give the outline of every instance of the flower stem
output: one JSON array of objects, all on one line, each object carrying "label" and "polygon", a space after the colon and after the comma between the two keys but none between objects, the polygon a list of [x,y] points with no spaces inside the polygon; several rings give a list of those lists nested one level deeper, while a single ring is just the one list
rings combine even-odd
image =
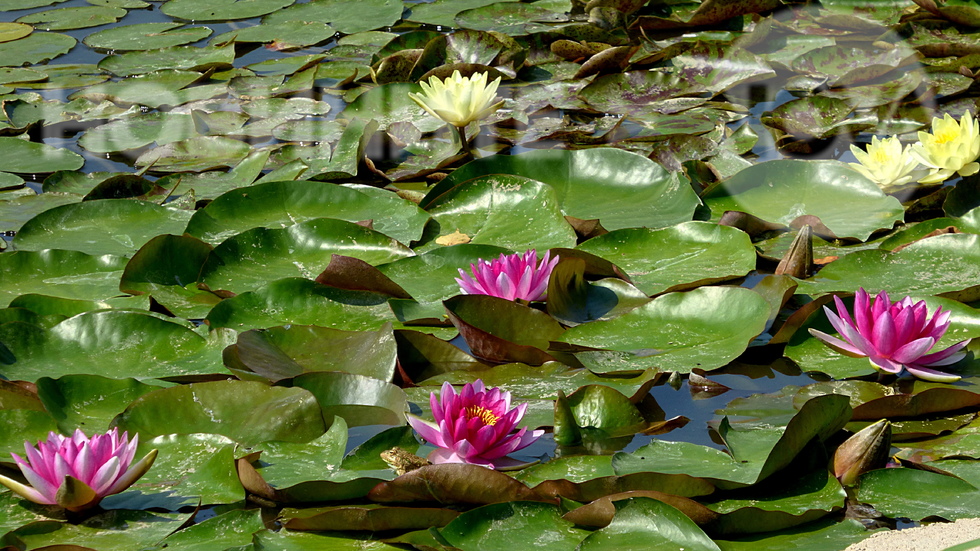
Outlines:
[{"label": "flower stem", "polygon": [[466,154],[471,156],[475,158],[479,157],[476,149],[472,147],[466,137],[465,127],[461,127],[453,126],[456,130],[457,136],[460,142],[460,146],[462,151]]}]

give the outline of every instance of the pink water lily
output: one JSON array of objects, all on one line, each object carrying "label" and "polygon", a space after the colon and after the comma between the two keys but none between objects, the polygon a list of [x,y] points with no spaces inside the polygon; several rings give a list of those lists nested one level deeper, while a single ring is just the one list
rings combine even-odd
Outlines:
[{"label": "pink water lily", "polygon": [[523,254],[502,255],[497,259],[490,261],[481,259],[475,264],[470,265],[472,276],[460,268],[459,272],[461,277],[455,279],[464,294],[478,294],[494,296],[510,300],[519,299],[529,301],[543,300],[546,296],[549,279],[552,271],[559,261],[559,257],[550,258],[550,252],[546,252],[538,264],[536,250],[531,249]]},{"label": "pink water lily", "polygon": [[410,425],[430,444],[438,447],[427,458],[433,463],[466,463],[498,468],[520,464],[506,456],[531,444],[543,434],[543,430],[528,431],[527,426],[511,433],[525,413],[528,406],[525,402],[511,409],[511,394],[495,387],[487,390],[481,380],[465,384],[459,395],[448,382],[443,384],[439,395],[431,393],[430,404],[435,424],[410,415],[408,420]]},{"label": "pink water lily", "polygon": [[853,319],[839,298],[835,296],[837,315],[825,306],[824,310],[830,322],[844,340],[839,339],[814,329],[809,330],[811,334],[835,350],[850,357],[867,357],[876,370],[898,375],[904,367],[912,375],[925,380],[939,382],[953,382],[961,377],[930,368],[954,364],[966,355],[962,350],[971,340],[965,340],[939,351],[928,353],[944,334],[949,326],[950,312],[938,308],[930,318],[925,301],[914,303],[909,296],[892,304],[886,291],[881,291],[873,301],[864,289],[859,289],[855,296]]},{"label": "pink water lily", "polygon": [[15,454],[10,454],[31,486],[27,486],[0,475],[0,483],[26,499],[39,504],[58,505],[75,512],[95,506],[106,496],[121,492],[145,474],[156,458],[157,450],[153,450],[135,464],[131,465],[138,445],[138,434],[130,442],[126,431],[120,437],[116,428],[105,434],[93,435],[90,439],[78,428],[70,438],[50,431],[47,441],[38,442],[37,448],[25,441],[25,460]]}]

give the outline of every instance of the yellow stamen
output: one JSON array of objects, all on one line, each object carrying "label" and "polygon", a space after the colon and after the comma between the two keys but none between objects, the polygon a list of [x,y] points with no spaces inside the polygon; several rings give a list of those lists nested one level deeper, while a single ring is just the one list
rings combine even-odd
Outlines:
[{"label": "yellow stamen", "polygon": [[465,413],[468,418],[478,418],[482,420],[485,425],[493,426],[500,418],[487,408],[480,406],[470,406],[465,409]]}]

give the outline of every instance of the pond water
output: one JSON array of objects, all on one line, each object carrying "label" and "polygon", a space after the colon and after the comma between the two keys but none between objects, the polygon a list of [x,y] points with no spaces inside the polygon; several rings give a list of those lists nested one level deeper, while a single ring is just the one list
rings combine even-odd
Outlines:
[{"label": "pond water", "polygon": [[[952,520],[980,511],[978,345],[948,368],[959,381],[915,379],[920,356],[980,335],[980,177],[969,168],[980,150],[974,124],[980,7],[950,14],[919,1],[729,2],[566,2],[271,0],[74,0],[27,9],[0,2],[0,233],[0,422],[15,429],[0,437],[0,475],[18,480],[20,470],[2,457],[54,432],[122,430],[141,434],[137,458],[158,449],[155,464],[134,487],[75,515],[0,492],[0,543],[31,548],[65,543],[99,550],[120,536],[134,549],[405,549],[497,549],[534,539],[561,549],[681,545],[655,526],[666,522],[698,549],[840,549],[869,535],[853,518],[909,526],[934,516]],[[529,407],[520,425],[546,433],[510,457],[534,465],[503,471],[438,465],[399,476],[382,455],[397,446],[421,456],[442,457],[405,424],[405,411],[431,421],[429,394],[448,381],[458,389],[481,379]],[[950,311],[950,326],[891,373],[826,346],[813,335],[835,333],[821,307],[837,294],[850,309],[860,288]],[[454,279],[473,263],[531,249],[559,255],[545,299],[520,302],[462,294]],[[502,105],[456,131],[408,97],[454,72],[499,76]],[[941,143],[962,143],[945,178],[926,167],[895,183],[909,153],[879,153],[871,177],[852,168],[875,137],[896,136],[928,158],[931,131]],[[101,50],[82,43],[130,25],[174,22]],[[33,16],[80,25],[107,15],[118,21],[66,31],[6,24]],[[158,48],[146,45],[203,26],[208,36]],[[499,422],[500,414],[473,404],[458,414]],[[890,420],[886,431],[847,437],[880,419]],[[798,270],[774,275],[782,258],[798,261]],[[792,242],[805,224],[814,235],[798,249]],[[622,499],[601,512],[598,498]],[[937,127],[944,114],[959,125]]]}]

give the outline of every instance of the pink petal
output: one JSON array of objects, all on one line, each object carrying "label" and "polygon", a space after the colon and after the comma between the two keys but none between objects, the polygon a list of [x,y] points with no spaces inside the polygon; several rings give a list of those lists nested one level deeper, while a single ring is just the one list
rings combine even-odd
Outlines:
[{"label": "pink petal", "polygon": [[890,356],[893,351],[897,348],[898,344],[895,338],[896,336],[895,329],[892,317],[886,312],[876,318],[872,334],[870,339],[876,351],[883,356]]},{"label": "pink petal", "polygon": [[931,337],[924,337],[907,343],[901,346],[891,354],[891,360],[903,364],[908,364],[920,359],[925,353],[935,345],[935,340]]},{"label": "pink petal", "polygon": [[940,351],[920,357],[915,363],[920,366],[931,366],[929,367],[950,365],[959,361],[966,356],[966,352],[960,351],[967,346],[972,339],[967,339]]},{"label": "pink petal", "polygon": [[852,345],[818,330],[811,328],[809,330],[810,334],[818,339],[836,351],[850,357],[865,357],[869,354]]},{"label": "pink petal", "polygon": [[409,425],[427,442],[435,446],[444,446],[445,444],[441,432],[438,427],[414,416],[410,415],[406,417]]},{"label": "pink petal", "polygon": [[918,378],[929,381],[936,382],[942,382],[946,383],[950,382],[954,382],[960,379],[960,376],[947,373],[935,370],[919,365],[907,365],[906,368],[911,374]]}]

